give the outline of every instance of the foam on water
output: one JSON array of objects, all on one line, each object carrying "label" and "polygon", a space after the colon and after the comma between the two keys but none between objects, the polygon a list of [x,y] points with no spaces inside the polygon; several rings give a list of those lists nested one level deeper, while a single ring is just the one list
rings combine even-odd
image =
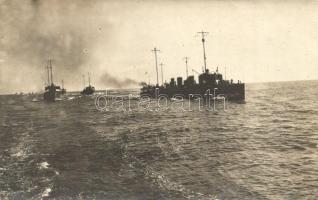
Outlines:
[{"label": "foam on water", "polygon": [[47,162],[43,162],[39,164],[39,168],[42,169],[48,169],[49,164]]},{"label": "foam on water", "polygon": [[44,192],[42,193],[41,197],[43,198],[44,197],[48,197],[52,190],[51,188],[46,188]]}]

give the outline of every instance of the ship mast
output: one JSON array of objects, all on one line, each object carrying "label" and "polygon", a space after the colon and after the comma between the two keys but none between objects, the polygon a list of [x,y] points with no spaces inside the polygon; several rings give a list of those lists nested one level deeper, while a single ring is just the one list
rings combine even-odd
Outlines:
[{"label": "ship mast", "polygon": [[88,79],[89,87],[91,85],[90,82],[90,73],[88,71]]},{"label": "ship mast", "polygon": [[206,60],[205,45],[205,37],[208,33],[209,32],[200,31],[202,32],[198,32],[196,33],[201,34],[202,38],[203,51],[204,65],[204,72],[206,73],[207,72],[206,65]]},{"label": "ship mast", "polygon": [[165,65],[161,62],[160,64],[161,68],[161,77],[162,85],[164,85],[163,78],[163,65]]},{"label": "ship mast", "polygon": [[186,66],[186,76],[188,79],[188,63],[189,57],[184,57]]},{"label": "ship mast", "polygon": [[48,85],[52,85],[53,83],[53,77],[52,64],[53,60],[51,59],[48,60],[47,69],[48,83]]},{"label": "ship mast", "polygon": [[49,60],[49,64],[50,72],[51,86],[53,83],[53,76],[52,65],[52,61],[54,60],[50,59]]},{"label": "ship mast", "polygon": [[64,80],[60,81],[62,82],[62,89],[64,89]]},{"label": "ship mast", "polygon": [[47,70],[47,80],[48,82],[47,83],[49,87],[50,84],[50,72],[48,62],[46,66]]},{"label": "ship mast", "polygon": [[83,88],[85,88],[85,75],[83,73],[82,78],[83,84]]},{"label": "ship mast", "polygon": [[157,52],[161,51],[155,47],[152,51],[154,52],[155,56],[156,71],[157,82],[157,86],[159,86],[158,70],[157,61]]}]

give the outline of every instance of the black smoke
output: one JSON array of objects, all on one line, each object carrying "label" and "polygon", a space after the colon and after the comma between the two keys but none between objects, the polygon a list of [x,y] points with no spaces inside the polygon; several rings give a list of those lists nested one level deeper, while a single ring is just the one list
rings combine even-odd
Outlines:
[{"label": "black smoke", "polygon": [[124,88],[135,87],[141,84],[139,82],[129,78],[125,78],[121,79],[120,78],[116,78],[108,73],[105,73],[101,76],[100,81],[104,86],[104,87],[109,88]]}]

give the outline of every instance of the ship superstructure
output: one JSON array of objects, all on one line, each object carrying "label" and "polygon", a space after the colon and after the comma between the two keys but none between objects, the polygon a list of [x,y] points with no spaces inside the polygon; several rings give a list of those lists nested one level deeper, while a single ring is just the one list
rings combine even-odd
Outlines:
[{"label": "ship superstructure", "polygon": [[189,98],[193,95],[199,95],[203,97],[209,92],[215,97],[220,96],[224,97],[229,100],[245,100],[245,84],[240,81],[234,83],[232,79],[230,80],[225,80],[222,75],[217,68],[214,72],[210,72],[207,68],[205,46],[205,37],[208,33],[203,31],[197,33],[202,36],[203,60],[204,66],[201,74],[194,70],[192,70],[198,74],[198,82],[196,82],[194,76],[188,76],[188,57],[185,58],[186,62],[186,71],[187,76],[185,80],[181,77],[177,77],[177,79],[171,78],[170,83],[162,83],[162,85],[159,85],[158,78],[157,53],[158,49],[154,47],[156,69],[157,75],[157,85],[152,85],[143,83],[140,94],[149,96],[154,97],[159,94],[166,95],[171,98],[177,95],[182,96],[185,98]]},{"label": "ship superstructure", "polygon": [[54,84],[53,79],[53,69],[52,64],[53,60],[49,59],[46,67],[47,69],[47,86],[46,84],[45,89],[43,97],[45,101],[50,102],[54,102],[59,93],[61,93],[61,87]]},{"label": "ship superstructure", "polygon": [[95,89],[92,85],[91,87],[90,75],[88,72],[88,85],[86,88],[85,81],[85,75],[83,75],[83,82],[84,88],[82,92],[80,93],[83,95],[92,95],[95,91]]},{"label": "ship superstructure", "polygon": [[62,85],[61,92],[62,95],[66,94],[67,91],[66,90],[64,86],[64,80],[61,81]]}]

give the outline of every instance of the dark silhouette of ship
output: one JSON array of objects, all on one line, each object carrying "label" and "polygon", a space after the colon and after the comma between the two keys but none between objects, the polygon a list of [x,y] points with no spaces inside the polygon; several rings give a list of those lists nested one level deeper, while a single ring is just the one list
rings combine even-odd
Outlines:
[{"label": "dark silhouette of ship", "polygon": [[[142,83],[140,95],[145,95],[150,96],[154,98],[158,95],[165,95],[170,98],[175,97],[175,95],[181,96],[184,98],[191,98],[192,96],[199,95],[204,98],[208,93],[214,97],[224,97],[229,100],[245,100],[245,84],[239,81],[235,84],[232,79],[230,80],[223,79],[223,75],[218,72],[218,68],[212,73],[208,70],[206,66],[205,41],[205,36],[208,32],[197,32],[202,35],[204,66],[203,72],[199,73],[194,70],[192,71],[198,74],[198,82],[197,84],[193,76],[188,76],[188,59],[186,56],[186,66],[187,78],[183,81],[182,77],[177,77],[176,81],[172,77],[169,83],[163,83],[163,77],[162,80],[162,85],[159,85],[158,78],[157,55],[158,49],[154,48],[155,58],[156,64],[157,80],[157,84],[153,85]],[[161,70],[162,73],[162,67]]]},{"label": "dark silhouette of ship", "polygon": [[87,87],[85,85],[85,77],[83,74],[83,82],[84,88],[82,92],[80,93],[83,95],[92,95],[95,91],[95,89],[92,85],[91,87],[90,80],[90,75],[88,72],[88,83],[89,83]]},{"label": "dark silhouette of ship", "polygon": [[48,80],[46,87],[45,85],[44,99],[47,102],[54,102],[61,92],[61,87],[54,84],[53,81],[53,76],[52,63],[52,59],[48,60],[47,70]]},{"label": "dark silhouette of ship", "polygon": [[62,84],[61,93],[62,95],[66,94],[67,91],[66,90],[64,87],[64,80],[62,80]]}]

